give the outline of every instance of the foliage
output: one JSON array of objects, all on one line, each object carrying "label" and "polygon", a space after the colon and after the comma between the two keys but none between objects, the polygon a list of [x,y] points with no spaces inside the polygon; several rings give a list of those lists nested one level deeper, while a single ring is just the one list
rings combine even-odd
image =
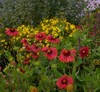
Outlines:
[{"label": "foliage", "polygon": [[85,0],[62,0],[64,1],[60,0],[37,0],[39,1],[35,0],[3,0],[1,3],[0,11],[1,15],[0,19],[1,21],[1,23],[0,24],[5,27],[17,27],[19,25],[24,25],[22,24],[29,25],[35,25],[35,26],[39,24],[41,20],[43,20],[45,18],[61,17],[65,17],[66,18],[72,23],[78,24],[78,21],[79,23],[81,17],[80,15],[83,11],[86,6],[86,2],[83,1]]}]

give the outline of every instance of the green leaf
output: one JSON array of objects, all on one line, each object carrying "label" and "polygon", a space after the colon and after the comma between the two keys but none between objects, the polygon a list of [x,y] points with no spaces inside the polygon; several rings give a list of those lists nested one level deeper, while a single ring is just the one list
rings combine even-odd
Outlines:
[{"label": "green leaf", "polygon": [[82,62],[83,64],[82,59],[79,59],[76,63],[76,67],[82,64]]}]

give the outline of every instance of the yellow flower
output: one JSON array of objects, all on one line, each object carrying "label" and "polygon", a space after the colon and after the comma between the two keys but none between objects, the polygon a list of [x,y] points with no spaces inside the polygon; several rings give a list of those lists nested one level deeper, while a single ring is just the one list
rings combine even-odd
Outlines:
[{"label": "yellow flower", "polygon": [[72,29],[76,28],[75,27],[75,25],[71,24],[70,27]]},{"label": "yellow flower", "polygon": [[58,36],[60,37],[58,38],[62,40],[64,38],[62,36]]},{"label": "yellow flower", "polygon": [[26,57],[29,58],[30,56],[30,54],[26,54]]},{"label": "yellow flower", "polygon": [[2,35],[3,34],[0,34],[0,38]]},{"label": "yellow flower", "polygon": [[5,42],[4,38],[2,41],[1,39],[1,42]]},{"label": "yellow flower", "polygon": [[67,92],[72,92],[73,90],[73,85],[69,84],[67,87]]}]

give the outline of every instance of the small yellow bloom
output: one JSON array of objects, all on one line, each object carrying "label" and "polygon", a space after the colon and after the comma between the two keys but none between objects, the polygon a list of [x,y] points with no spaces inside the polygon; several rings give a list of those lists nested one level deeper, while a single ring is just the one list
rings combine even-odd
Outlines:
[{"label": "small yellow bloom", "polygon": [[67,92],[72,92],[73,90],[73,85],[69,84],[67,87]]},{"label": "small yellow bloom", "polygon": [[30,54],[26,54],[26,58],[29,58],[30,56]]},{"label": "small yellow bloom", "polygon": [[75,27],[75,25],[71,24],[70,27],[72,29],[76,28]]},{"label": "small yellow bloom", "polygon": [[0,34],[0,38],[2,35],[3,34]]},{"label": "small yellow bloom", "polygon": [[1,42],[5,42],[4,38],[2,41],[1,39]]}]

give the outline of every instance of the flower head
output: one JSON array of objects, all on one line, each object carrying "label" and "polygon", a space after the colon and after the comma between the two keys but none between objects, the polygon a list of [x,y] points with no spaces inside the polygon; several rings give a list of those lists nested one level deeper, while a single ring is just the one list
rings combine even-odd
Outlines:
[{"label": "flower head", "polygon": [[24,65],[28,65],[30,62],[29,63],[30,58],[25,58],[23,63]]},{"label": "flower head", "polygon": [[89,51],[89,47],[85,46],[83,47],[81,47],[80,50],[80,57],[83,58],[88,56]]},{"label": "flower head", "polygon": [[7,28],[5,32],[7,35],[12,36],[17,36],[18,34],[18,33],[17,29],[13,28]]},{"label": "flower head", "polygon": [[35,44],[32,44],[31,47],[31,51],[36,52],[40,51],[42,49],[40,47]]},{"label": "flower head", "polygon": [[26,51],[32,52],[31,51],[31,47],[28,43],[25,47]]},{"label": "flower head", "polygon": [[57,87],[59,87],[59,89],[66,89],[68,85],[73,84],[73,78],[71,76],[63,75],[63,76],[59,78],[56,82]]},{"label": "flower head", "polygon": [[44,32],[38,32],[40,33],[36,34],[35,38],[37,38],[35,39],[40,41],[45,39],[46,35]]},{"label": "flower head", "polygon": [[60,42],[60,39],[59,38],[55,38],[51,35],[47,36],[46,38],[48,42],[56,43],[56,44]]},{"label": "flower head", "polygon": [[67,62],[65,63],[70,62],[74,61],[74,57],[76,54],[76,50],[70,50],[62,49],[61,53],[60,51],[60,56],[58,57],[61,62]]},{"label": "flower head", "polygon": [[27,38],[23,38],[21,41],[22,44],[26,46],[28,45],[28,43],[26,39]]},{"label": "flower head", "polygon": [[23,68],[19,68],[19,70],[21,73],[25,73],[25,70]]},{"label": "flower head", "polygon": [[31,56],[33,57],[31,58],[37,59],[38,57],[39,52],[38,54],[38,52],[34,52]]},{"label": "flower head", "polygon": [[58,52],[56,48],[52,47],[45,47],[41,50],[44,52],[45,52],[45,56],[50,60],[51,60],[57,57]]}]

